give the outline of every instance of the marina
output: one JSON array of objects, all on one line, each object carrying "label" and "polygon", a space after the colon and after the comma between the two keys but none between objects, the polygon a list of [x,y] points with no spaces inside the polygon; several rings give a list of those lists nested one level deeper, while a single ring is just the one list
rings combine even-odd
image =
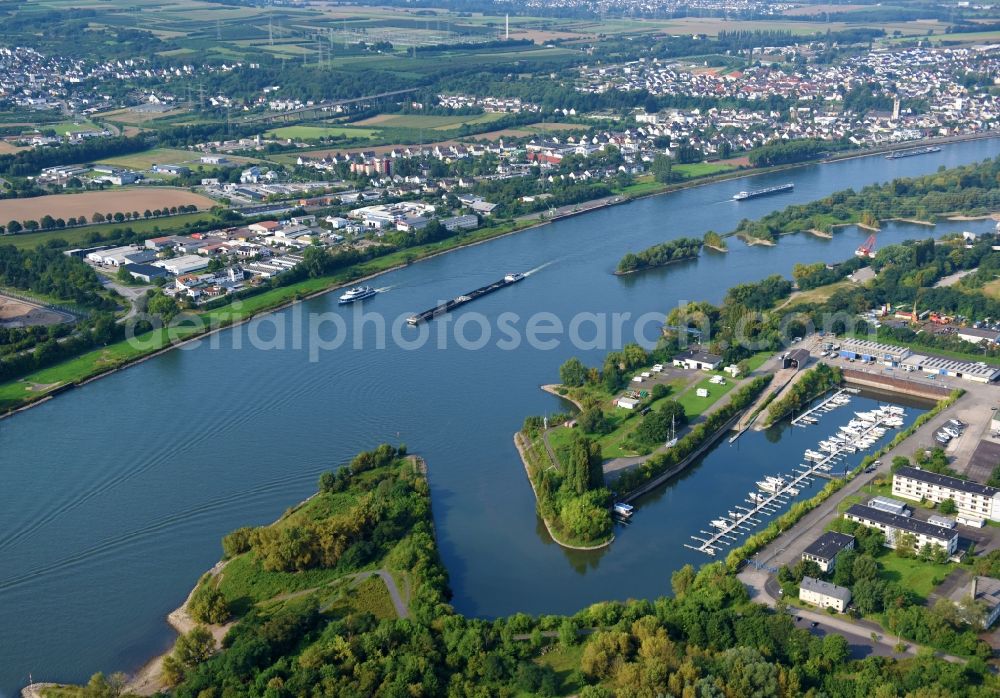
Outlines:
[{"label": "marina", "polygon": [[[725,515],[711,520],[708,526],[715,531],[700,529],[699,534],[690,536],[695,544],[684,543],[685,547],[714,557],[726,547],[739,541],[740,536],[751,534],[766,518],[777,514],[817,478],[833,479],[834,466],[842,465],[846,455],[869,449],[886,434],[888,429],[903,426],[905,410],[899,406],[887,405],[856,413],[847,425],[841,426],[835,434],[819,442],[817,450],[807,449],[803,457],[804,462],[790,473],[781,475],[768,475],[755,483],[759,491],[750,491],[744,501],[728,510]],[[840,389],[790,422],[798,427],[818,423],[817,414],[825,413],[849,404],[852,389]]]},{"label": "marina", "polygon": [[407,321],[410,325],[415,326],[421,322],[425,322],[456,309],[461,306],[476,299],[523,280],[527,276],[522,273],[507,274],[503,279],[486,286],[481,287],[438,305],[430,309],[409,317]]}]

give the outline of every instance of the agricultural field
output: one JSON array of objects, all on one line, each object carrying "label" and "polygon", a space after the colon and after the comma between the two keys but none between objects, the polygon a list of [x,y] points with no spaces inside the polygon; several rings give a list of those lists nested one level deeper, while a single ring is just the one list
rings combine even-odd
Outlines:
[{"label": "agricultural field", "polygon": [[467,125],[490,123],[503,118],[505,114],[495,113],[486,113],[477,115],[463,115],[445,116],[406,114],[381,114],[356,122],[360,126],[377,126],[397,128],[429,129],[434,130],[448,130]]},{"label": "agricultural field", "polygon": [[112,122],[126,124],[135,126],[142,125],[161,119],[178,116],[187,112],[187,108],[174,108],[162,111],[137,110],[134,108],[127,108],[100,113],[97,116]]},{"label": "agricultural field", "polygon": [[370,129],[346,127],[324,126],[297,125],[277,128],[265,133],[267,137],[283,139],[302,140],[310,140],[328,137],[341,137],[369,139],[377,135],[378,131]]},{"label": "agricultural field", "polygon": [[89,219],[94,212],[111,213],[170,207],[193,204],[200,209],[210,208],[216,203],[208,197],[185,190],[165,187],[135,187],[129,188],[18,199],[0,200],[0,221],[6,222],[12,220],[38,220],[47,215],[57,218],[64,218],[84,216]]}]

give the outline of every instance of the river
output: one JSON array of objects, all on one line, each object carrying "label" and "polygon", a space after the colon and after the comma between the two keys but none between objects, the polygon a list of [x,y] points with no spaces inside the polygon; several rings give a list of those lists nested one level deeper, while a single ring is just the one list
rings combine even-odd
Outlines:
[{"label": "river", "polygon": [[[511,438],[525,416],[560,410],[560,402],[537,387],[557,379],[559,364],[573,354],[596,365],[607,350],[575,348],[564,338],[553,348],[523,346],[515,352],[497,346],[497,335],[483,349],[389,346],[378,349],[370,322],[362,350],[346,346],[310,357],[308,348],[291,346],[296,313],[327,313],[351,321],[353,309],[338,307],[333,293],[216,336],[217,349],[207,342],[160,356],[0,422],[0,696],[10,696],[32,676],[45,681],[83,681],[94,671],[132,670],[173,642],[163,616],[180,604],[199,575],[220,557],[220,536],[241,525],[264,524],[314,491],[318,474],[383,441],[402,441],[428,460],[437,533],[459,612],[475,615],[571,612],[598,599],[658,596],[669,592],[670,571],[705,557],[682,547],[688,536],[733,503],[726,493],[711,507],[680,506],[730,491],[725,471],[703,466],[654,495],[608,551],[570,555],[548,540],[533,511],[535,502]],[[794,263],[847,259],[868,234],[849,227],[826,241],[806,234],[784,237],[774,249],[731,241],[728,255],[706,251],[699,260],[621,278],[610,274],[621,255],[673,238],[733,229],[739,221],[840,190],[975,161],[1000,154],[1000,139],[948,145],[938,154],[891,161],[877,155],[698,187],[595,212],[437,257],[385,275],[374,283],[387,291],[366,302],[365,309],[395,320],[515,271],[536,270],[524,281],[474,302],[455,316],[518,314],[523,335],[525,318],[544,310],[567,324],[576,313],[662,313],[684,300],[720,301],[727,287],[774,273],[789,275]],[[937,229],[892,224],[879,234],[879,244],[962,230],[992,230],[992,221],[938,225]],[[719,446],[705,463],[724,462],[750,479],[768,464],[745,456],[757,441],[749,439],[737,448]],[[795,181],[794,193],[734,203],[734,192]],[[251,338],[286,342],[286,349],[250,349]],[[401,335],[410,340],[420,331],[406,328]],[[424,331],[455,327],[435,322]],[[465,336],[479,334],[473,322]]]}]

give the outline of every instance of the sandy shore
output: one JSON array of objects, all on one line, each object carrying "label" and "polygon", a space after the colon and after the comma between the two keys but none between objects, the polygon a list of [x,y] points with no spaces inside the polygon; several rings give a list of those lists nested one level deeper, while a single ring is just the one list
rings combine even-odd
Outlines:
[{"label": "sandy shore", "polygon": [[812,228],[814,229],[808,229],[807,232],[817,237],[825,239],[832,239],[833,237],[832,233],[826,232],[818,229]]},{"label": "sandy shore", "polygon": [[[143,666],[128,683],[125,688],[127,692],[143,696],[151,696],[163,690],[167,687],[162,678],[162,671],[164,659],[169,655],[170,650],[152,659]],[[167,615],[167,623],[180,635],[186,634],[201,624],[210,631],[219,648],[223,638],[233,624],[213,625],[199,623],[190,615],[188,607],[198,585],[196,584],[188,595],[183,604]],[[208,571],[213,579],[221,575],[227,563],[221,560]]]}]

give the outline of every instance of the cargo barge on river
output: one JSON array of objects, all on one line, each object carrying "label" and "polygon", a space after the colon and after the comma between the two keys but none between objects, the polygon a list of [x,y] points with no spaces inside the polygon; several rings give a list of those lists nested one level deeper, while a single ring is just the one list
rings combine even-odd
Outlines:
[{"label": "cargo barge on river", "polygon": [[759,197],[771,195],[793,190],[795,185],[791,182],[786,184],[780,185],[752,191],[741,191],[733,196],[733,201],[741,201]]},{"label": "cargo barge on river", "polygon": [[413,326],[449,312],[471,301],[518,282],[525,278],[525,274],[521,273],[507,274],[503,279],[474,290],[438,305],[430,309],[409,317],[406,321]]},{"label": "cargo barge on river", "polygon": [[885,156],[888,160],[900,159],[915,156],[934,153],[942,151],[940,146],[928,146],[926,147],[914,148],[892,152]]}]

